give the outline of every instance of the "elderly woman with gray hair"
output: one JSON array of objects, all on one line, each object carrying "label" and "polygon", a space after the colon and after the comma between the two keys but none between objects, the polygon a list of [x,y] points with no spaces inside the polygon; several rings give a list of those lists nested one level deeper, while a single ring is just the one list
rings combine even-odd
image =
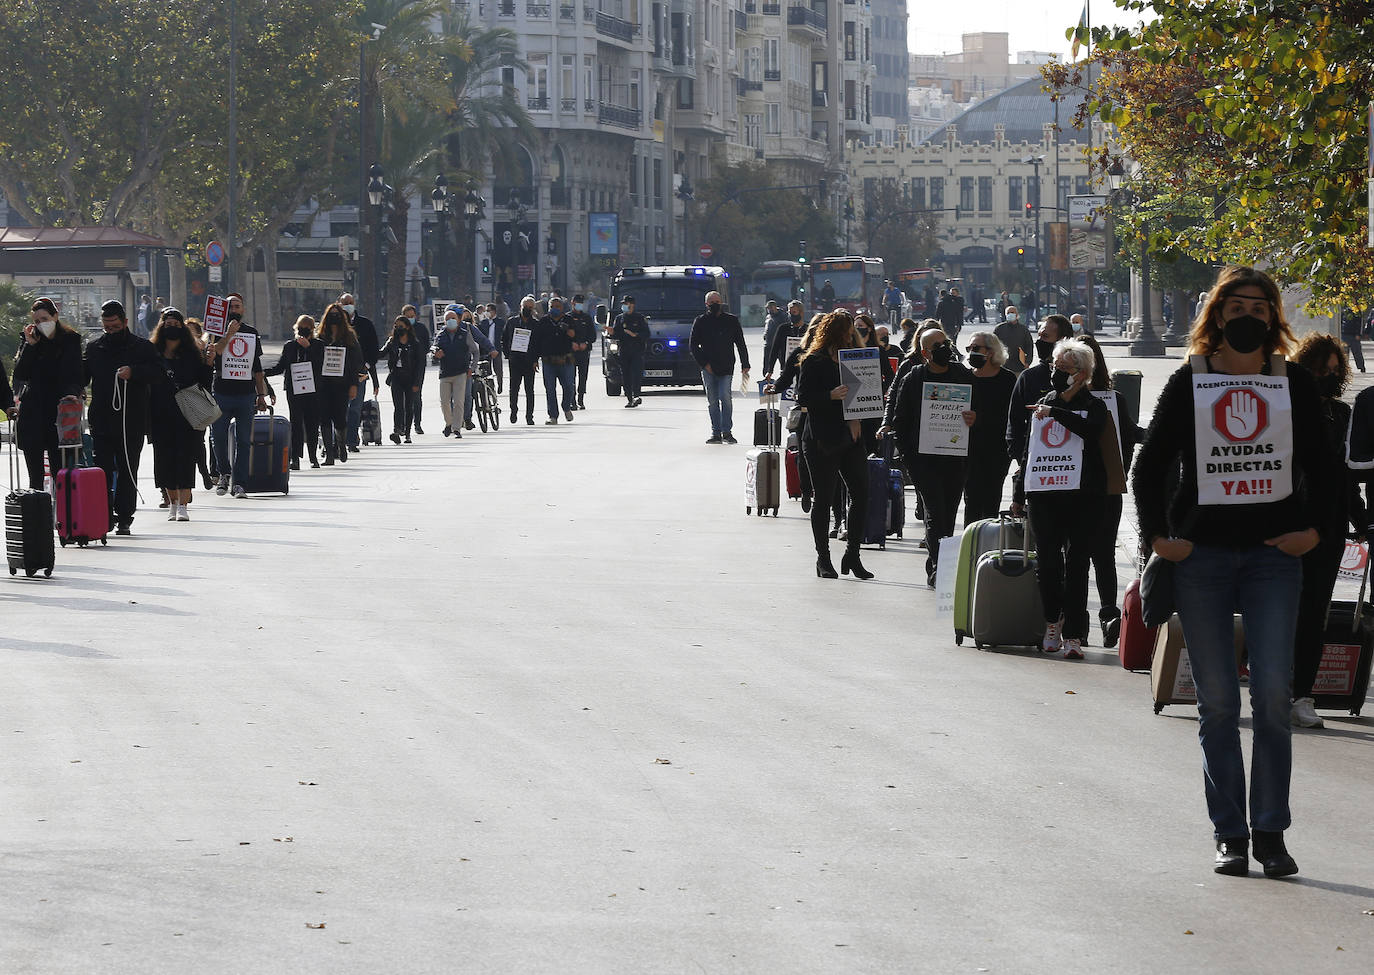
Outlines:
[{"label": "elderly woman with gray hair", "polygon": [[1081,338],[1060,340],[1054,348],[1050,391],[1031,409],[1032,421],[1026,457],[1022,459],[1031,525],[1035,533],[1038,556],[1038,578],[1046,623],[1042,650],[1069,659],[1083,659],[1081,644],[1086,634],[1088,579],[1094,533],[1100,529],[1108,482],[1102,449],[1102,435],[1111,419],[1107,406],[1090,391],[1096,356]]},{"label": "elderly woman with gray hair", "polygon": [[1010,461],[1005,436],[1007,414],[1017,375],[1005,367],[1008,358],[1005,346],[992,331],[976,331],[969,336],[966,348],[967,363],[973,374],[973,400],[978,403],[977,418],[970,431],[969,457],[964,493],[964,521],[966,525],[978,520],[998,517]]}]

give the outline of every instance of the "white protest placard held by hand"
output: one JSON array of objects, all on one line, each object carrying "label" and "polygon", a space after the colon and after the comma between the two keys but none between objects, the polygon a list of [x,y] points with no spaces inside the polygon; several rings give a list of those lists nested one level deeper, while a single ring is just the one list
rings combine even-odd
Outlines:
[{"label": "white protest placard held by hand", "polygon": [[202,324],[204,333],[220,336],[224,334],[227,330],[228,302],[226,298],[211,295],[206,298],[206,309]]},{"label": "white protest placard held by hand", "polygon": [[347,348],[343,346],[327,346],[324,351],[324,359],[322,371],[322,376],[334,378],[341,378],[344,372]]},{"label": "white protest placard held by hand", "polygon": [[290,372],[293,395],[308,395],[316,392],[313,368],[310,362],[302,362],[291,365]]},{"label": "white protest placard held by hand", "polygon": [[838,353],[840,369],[841,384],[849,388],[844,400],[844,416],[846,420],[882,417],[884,412],[881,375],[878,348],[861,348],[857,349],[841,349]]},{"label": "white protest placard held by hand", "polygon": [[531,336],[531,328],[516,327],[512,333],[511,351],[517,353],[528,353]]},{"label": "white protest placard held by hand", "polygon": [[1084,446],[1082,439],[1050,416],[1042,418],[1032,418],[1031,433],[1028,450],[1024,487],[1027,493],[1076,490],[1080,487],[1083,462]]},{"label": "white protest placard held by hand", "polygon": [[236,333],[226,341],[221,357],[221,378],[225,380],[248,381],[252,380],[252,363],[254,355],[256,337],[250,333]]},{"label": "white protest placard held by hand", "polygon": [[927,382],[923,384],[920,408],[920,429],[919,452],[923,454],[953,456],[967,456],[969,451],[970,429],[964,420],[964,412],[971,409],[972,386],[967,384]]},{"label": "white protest placard held by hand", "polygon": [[962,540],[962,534],[956,534],[940,539],[935,584],[936,606],[936,619],[952,619],[955,600],[955,593],[959,569],[959,552]]}]

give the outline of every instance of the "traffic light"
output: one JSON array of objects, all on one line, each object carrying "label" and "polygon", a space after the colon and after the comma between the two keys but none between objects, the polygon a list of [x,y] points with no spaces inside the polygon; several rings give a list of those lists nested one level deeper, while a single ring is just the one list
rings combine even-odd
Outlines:
[{"label": "traffic light", "polygon": [[1024,247],[1017,247],[1016,251],[1018,259],[1018,265],[1021,269],[1025,267],[1025,251]]},{"label": "traffic light", "polygon": [[804,240],[799,240],[799,247],[797,262],[804,265],[808,263],[807,250],[807,242]]},{"label": "traffic light", "polygon": [[827,198],[828,180],[824,177],[820,177],[818,183],[818,199],[821,205],[825,205]]},{"label": "traffic light", "polygon": [[855,211],[851,197],[846,200],[844,211],[844,219],[847,221],[853,221],[855,218]]},{"label": "traffic light", "polygon": [[1028,216],[1032,215],[1033,211],[1033,204],[1030,202],[1025,202],[1025,211]]},{"label": "traffic light", "polygon": [[490,256],[483,256],[481,263],[481,273],[484,275],[491,275],[491,260]]}]

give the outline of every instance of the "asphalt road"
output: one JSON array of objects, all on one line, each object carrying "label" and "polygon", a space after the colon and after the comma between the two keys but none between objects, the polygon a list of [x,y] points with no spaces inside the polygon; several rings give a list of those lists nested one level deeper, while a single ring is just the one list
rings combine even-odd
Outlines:
[{"label": "asphalt road", "polygon": [[[367,448],[345,467],[299,473],[288,497],[220,498],[198,491],[188,524],[169,524],[153,509],[106,549],[61,550],[54,579],[0,582],[0,736],[0,973],[454,973],[1367,972],[1374,949],[1372,720],[1328,715],[1327,730],[1297,735],[1290,847],[1303,870],[1292,882],[1214,876],[1193,708],[1152,713],[1148,682],[1094,646],[1083,663],[956,647],[924,584],[918,529],[865,559],[876,580],[816,580],[807,524],[796,502],[775,519],[744,515],[744,447],[712,447],[701,394],[650,392],[633,412],[594,389],[576,422],[443,439],[436,407],[416,445]],[[1112,362],[1144,369],[1150,399],[1173,364]],[[746,440],[754,402],[736,397],[736,433]],[[147,453],[143,495],[155,503]]]}]

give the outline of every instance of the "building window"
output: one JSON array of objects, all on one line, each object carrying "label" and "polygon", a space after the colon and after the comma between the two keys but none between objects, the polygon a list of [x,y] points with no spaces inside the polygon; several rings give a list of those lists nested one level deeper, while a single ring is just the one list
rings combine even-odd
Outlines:
[{"label": "building window", "polygon": [[856,60],[857,54],[856,46],[855,25],[851,20],[844,23],[844,58],[847,62]]},{"label": "building window", "polygon": [[1092,191],[1090,177],[1081,175],[1075,177],[1075,195],[1081,195],[1090,194]]},{"label": "building window", "polygon": [[639,158],[632,156],[629,170],[630,184],[629,189],[631,206],[639,206]]},{"label": "building window", "polygon": [[575,73],[576,63],[574,55],[563,55],[561,59],[560,84],[560,97],[563,103],[562,107],[564,111],[576,111],[576,92]]},{"label": "building window", "polygon": [[1032,209],[1038,209],[1040,205],[1039,181],[1033,177],[1026,177],[1026,202]]},{"label": "building window", "polygon": [[588,110],[594,110],[594,103],[597,93],[594,82],[595,74],[595,58],[587,54],[584,58],[584,65],[583,96],[587,103]]},{"label": "building window", "polygon": [[511,97],[515,97],[515,71],[514,67],[502,67],[501,72],[501,83],[505,94]]},{"label": "building window", "polygon": [[766,133],[769,135],[781,135],[781,107],[779,103],[768,103],[766,106]]},{"label": "building window", "polygon": [[910,192],[911,204],[914,209],[926,209],[926,179],[919,177],[910,179]]},{"label": "building window", "polygon": [[641,107],[640,103],[641,71],[638,69],[632,69],[630,73],[629,90],[629,107],[635,111],[639,111]]},{"label": "building window", "polygon": [[548,70],[547,55],[529,55],[529,62],[530,66],[528,76],[530,87],[528,92],[527,107],[533,110],[545,110],[549,109],[548,88]]},{"label": "building window", "polygon": [[930,196],[930,209],[937,210],[942,210],[944,207],[944,177],[931,177],[929,182]]},{"label": "building window", "polygon": [[1068,197],[1070,193],[1071,177],[1065,176],[1060,176],[1057,181],[1058,194],[1057,205],[1059,215],[1067,214],[1068,202]]},{"label": "building window", "polygon": [[765,38],[763,47],[764,63],[764,69],[768,74],[769,80],[780,80],[779,43],[778,38]]},{"label": "building window", "polygon": [[1010,213],[1017,216],[1021,214],[1023,203],[1023,179],[1019,176],[1009,176],[1008,181],[1008,208]]},{"label": "building window", "polygon": [[654,159],[653,166],[654,208],[660,211],[664,209],[663,204],[663,177],[662,160]]},{"label": "building window", "polygon": [[972,212],[974,209],[974,191],[975,181],[973,177],[960,177],[959,182],[960,186],[959,197],[959,210],[966,212]]},{"label": "building window", "polygon": [[762,117],[758,114],[746,114],[741,118],[744,131],[744,142],[747,146],[757,149],[762,148],[761,135],[761,127]]},{"label": "building window", "polygon": [[692,79],[679,79],[677,89],[677,108],[689,110],[694,108],[694,85]]},{"label": "building window", "polygon": [[993,208],[993,182],[991,176],[980,176],[978,179],[978,210],[983,213],[991,212]]}]

